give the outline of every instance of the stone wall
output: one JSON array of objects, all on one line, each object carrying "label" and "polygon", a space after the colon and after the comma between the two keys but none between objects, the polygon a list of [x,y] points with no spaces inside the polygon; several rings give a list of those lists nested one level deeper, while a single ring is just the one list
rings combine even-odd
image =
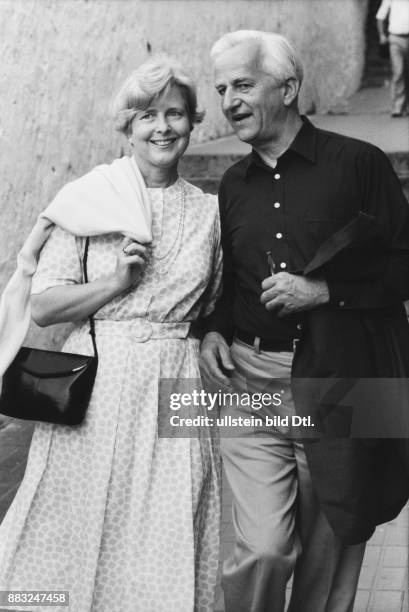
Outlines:
[{"label": "stone wall", "polygon": [[241,28],[274,30],[285,34],[299,47],[305,62],[307,79],[302,94],[302,107],[324,112],[357,89],[362,74],[364,51],[363,34],[367,0],[35,0],[0,0],[1,91],[0,130],[2,146],[0,178],[0,289],[12,271],[17,251],[38,213],[66,181],[83,173],[97,163],[109,160],[123,152],[125,143],[113,130],[108,111],[111,96],[123,78],[151,52],[168,52],[181,59],[199,81],[199,101],[207,112],[206,120],[193,133],[194,142],[205,141],[228,133],[229,129],[220,112],[217,97],[213,90],[208,54],[212,42],[225,32]]}]

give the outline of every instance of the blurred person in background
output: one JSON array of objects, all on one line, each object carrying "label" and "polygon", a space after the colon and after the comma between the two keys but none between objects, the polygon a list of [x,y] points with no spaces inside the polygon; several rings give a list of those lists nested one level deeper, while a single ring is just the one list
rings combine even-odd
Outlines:
[{"label": "blurred person in background", "polygon": [[389,52],[392,72],[391,83],[391,117],[395,118],[405,116],[409,114],[409,0],[383,0],[376,15],[379,37],[381,45],[389,44]]}]

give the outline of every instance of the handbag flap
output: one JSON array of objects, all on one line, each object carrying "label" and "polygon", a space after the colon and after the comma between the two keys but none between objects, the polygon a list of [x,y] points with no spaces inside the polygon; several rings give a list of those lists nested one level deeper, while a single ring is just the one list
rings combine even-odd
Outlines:
[{"label": "handbag flap", "polygon": [[95,358],[90,356],[61,352],[51,351],[26,347],[21,347],[10,368],[16,368],[27,373],[41,378],[48,377],[55,377],[73,374],[86,368]]}]

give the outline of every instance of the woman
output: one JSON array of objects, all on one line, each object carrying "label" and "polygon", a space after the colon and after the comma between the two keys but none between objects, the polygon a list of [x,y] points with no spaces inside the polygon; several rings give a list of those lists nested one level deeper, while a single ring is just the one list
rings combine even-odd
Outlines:
[{"label": "woman", "polygon": [[[148,199],[147,219],[151,218],[151,244],[143,244],[114,230],[90,237],[87,265],[89,284],[82,284],[81,260],[84,242],[56,225],[41,253],[32,288],[32,314],[41,326],[68,321],[77,322],[63,349],[69,352],[92,353],[87,316],[94,314],[99,361],[97,377],[85,421],[79,428],[41,424],[35,430],[24,480],[0,529],[0,590],[69,590],[71,611],[80,612],[188,612],[213,610],[217,565],[219,518],[219,478],[217,453],[210,438],[161,438],[157,436],[158,406],[161,379],[198,379],[198,341],[189,336],[190,323],[213,308],[221,273],[217,200],[178,177],[177,164],[187,147],[194,122],[201,118],[196,109],[196,93],[190,80],[175,61],[159,56],[143,64],[124,84],[113,103],[117,128],[129,138],[133,156],[96,169],[60,196],[70,202],[95,198],[102,209],[115,216],[117,192],[128,196],[139,170],[143,178],[142,196]],[[105,172],[107,190],[95,196],[93,187],[100,179]],[[138,194],[131,192],[131,214],[136,214],[135,201]]]}]

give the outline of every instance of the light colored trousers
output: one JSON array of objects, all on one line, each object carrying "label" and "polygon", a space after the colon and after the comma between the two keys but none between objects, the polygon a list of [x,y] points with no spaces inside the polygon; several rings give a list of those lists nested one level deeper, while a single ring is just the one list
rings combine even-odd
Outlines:
[{"label": "light colored trousers", "polygon": [[[242,437],[223,437],[221,441],[224,468],[233,493],[233,520],[236,542],[232,556],[225,561],[222,579],[226,612],[284,612],[287,582],[293,574],[292,594],[288,612],[352,612],[365,545],[344,546],[331,529],[319,505],[313,489],[302,444],[277,433],[266,434],[250,428],[242,430],[234,435]],[[258,353],[251,347],[235,339],[232,348],[232,357],[236,367],[233,382],[236,391],[254,392],[269,380],[268,393],[278,391],[284,399],[280,415],[295,414],[289,383],[292,353]],[[221,416],[251,413],[257,416],[251,409],[232,405],[221,408]],[[273,378],[281,379],[272,383]]]},{"label": "light colored trousers", "polygon": [[392,113],[403,113],[409,110],[409,37],[399,36],[389,34],[390,59],[392,71],[391,88]]}]

